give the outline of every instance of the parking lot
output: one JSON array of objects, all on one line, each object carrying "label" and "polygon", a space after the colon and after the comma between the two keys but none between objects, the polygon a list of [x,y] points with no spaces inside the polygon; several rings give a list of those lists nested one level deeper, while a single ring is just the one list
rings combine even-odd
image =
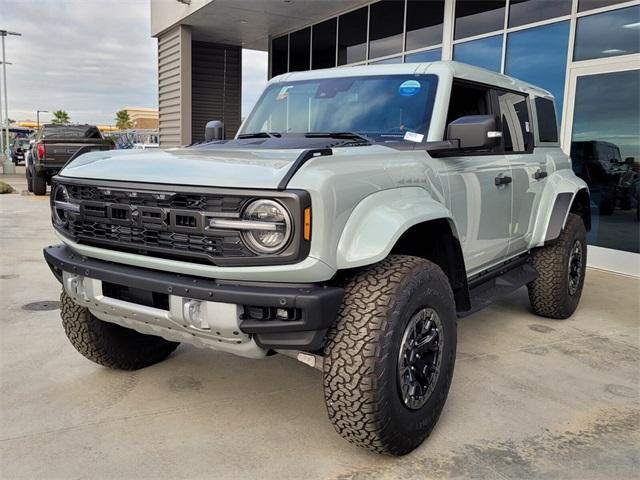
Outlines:
[{"label": "parking lot", "polygon": [[433,435],[417,450],[404,458],[379,457],[353,447],[335,433],[326,416],[322,393],[321,373],[289,358],[277,355],[258,362],[183,345],[166,362],[135,372],[112,371],[95,365],[76,352],[65,337],[56,308],[60,287],[42,259],[42,248],[57,241],[49,222],[48,198],[27,194],[23,175],[0,178],[13,185],[17,192],[0,196],[0,286],[2,315],[0,325],[0,477],[5,478],[243,478],[279,479],[570,478],[574,479],[637,478],[640,470],[640,317],[640,280],[590,269],[581,306],[571,319],[564,321],[545,320],[530,313],[525,289],[459,322],[458,359],[448,402]]}]

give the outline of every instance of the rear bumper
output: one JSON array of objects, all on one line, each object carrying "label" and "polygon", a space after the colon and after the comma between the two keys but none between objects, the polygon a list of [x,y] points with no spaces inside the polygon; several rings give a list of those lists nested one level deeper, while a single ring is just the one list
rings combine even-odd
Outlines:
[{"label": "rear bumper", "polygon": [[[175,336],[177,330],[188,337],[198,340],[213,340],[205,345],[216,349],[216,344],[225,341],[237,342],[237,337],[216,336],[216,328],[203,329],[201,324],[194,325],[185,318],[187,305],[203,305],[205,311],[225,311],[227,316],[234,314],[236,318],[228,320],[239,328],[240,332],[264,350],[275,349],[316,350],[322,347],[326,332],[335,321],[344,293],[343,288],[312,285],[244,285],[199,277],[182,275],[109,262],[81,256],[65,245],[56,245],[44,249],[44,256],[54,274],[73,298],[89,307],[99,318],[117,323],[136,322],[144,316],[145,325],[127,324],[131,328],[141,327],[147,329],[155,326],[166,329],[156,333],[162,336]],[[162,296],[161,302],[165,307],[142,305],[104,295],[103,283],[134,289],[138,292],[148,292]],[[288,309],[296,314],[292,320],[281,320],[267,316],[262,319],[251,318],[247,313],[247,307],[263,308],[265,312],[273,312],[277,309]],[[107,316],[117,312],[119,322]],[[224,305],[236,307],[225,309]]]}]

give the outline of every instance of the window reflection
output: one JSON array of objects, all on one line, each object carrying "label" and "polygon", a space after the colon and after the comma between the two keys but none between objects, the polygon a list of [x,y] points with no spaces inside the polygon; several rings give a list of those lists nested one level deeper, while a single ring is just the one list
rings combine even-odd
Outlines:
[{"label": "window reflection", "polygon": [[616,56],[636,53],[640,52],[640,6],[634,6],[608,12],[578,18],[577,22],[574,61]]},{"label": "window reflection", "polygon": [[373,3],[370,7],[369,32],[369,58],[373,58],[390,55],[402,51],[402,41],[404,18],[404,2],[390,0]]},{"label": "window reflection", "polygon": [[599,8],[607,6],[612,5],[626,1],[627,0],[579,0],[578,5],[578,12]]},{"label": "window reflection", "polygon": [[454,60],[499,72],[501,68],[501,58],[503,38],[501,34],[494,36],[473,41],[461,43],[454,45],[454,49],[453,56]]},{"label": "window reflection", "polygon": [[430,62],[437,61],[441,60],[442,54],[441,48],[437,48],[432,50],[424,51],[405,55],[405,63],[411,63]]},{"label": "window reflection", "polygon": [[368,8],[366,7],[350,12],[339,17],[338,50],[338,65],[348,64],[362,61],[366,59],[367,24]]},{"label": "window reflection", "polygon": [[640,253],[640,230],[637,225],[640,218],[639,202],[640,198],[640,171],[639,167],[640,149],[640,113],[638,107],[640,103],[640,70],[627,71],[578,77],[571,149],[572,165],[575,172],[589,184],[593,214],[592,229],[588,239],[591,244],[603,247]]},{"label": "window reflection", "polygon": [[505,70],[506,74],[528,82],[550,91],[555,97],[557,109],[557,119],[559,124],[562,116],[568,42],[570,25],[569,21],[565,21],[548,25],[510,33],[507,38],[506,63]]},{"label": "window reflection", "polygon": [[505,11],[505,6],[506,0],[492,1],[462,0],[457,0],[455,4],[455,39],[459,39],[499,30],[504,29]]},{"label": "window reflection", "polygon": [[371,65],[392,64],[397,64],[402,63],[402,56],[398,56],[396,57],[388,58],[380,60],[373,60],[368,62],[370,66]]},{"label": "window reflection", "polygon": [[511,0],[509,5],[509,27],[513,27],[561,16],[567,15],[571,13],[571,8],[572,0]]},{"label": "window reflection", "polygon": [[407,2],[406,27],[406,50],[412,50],[442,43],[444,7],[444,0],[427,1],[417,0],[410,0]]}]

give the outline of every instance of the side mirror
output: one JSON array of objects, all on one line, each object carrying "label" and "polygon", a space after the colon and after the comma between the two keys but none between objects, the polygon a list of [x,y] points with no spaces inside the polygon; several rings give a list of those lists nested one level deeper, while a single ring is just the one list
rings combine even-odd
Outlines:
[{"label": "side mirror", "polygon": [[499,145],[502,133],[498,128],[498,122],[496,117],[489,115],[472,115],[459,118],[448,125],[446,138],[450,141],[457,141],[461,150],[476,149],[488,149]]},{"label": "side mirror", "polygon": [[210,121],[206,124],[205,131],[205,142],[209,142],[217,140],[223,140],[225,135],[224,128],[224,124],[222,121],[214,120],[215,121]]}]

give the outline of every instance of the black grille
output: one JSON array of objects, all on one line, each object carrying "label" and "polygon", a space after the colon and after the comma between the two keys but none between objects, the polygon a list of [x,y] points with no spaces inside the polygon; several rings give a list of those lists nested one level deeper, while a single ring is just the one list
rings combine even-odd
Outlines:
[{"label": "black grille", "polygon": [[252,197],[126,189],[105,188],[81,185],[66,185],[71,200],[80,204],[80,214],[70,216],[65,230],[78,241],[87,245],[106,246],[111,249],[161,257],[215,264],[215,259],[227,257],[243,258],[256,256],[245,245],[238,231],[207,229],[207,219],[212,216],[239,217],[243,207]]}]

